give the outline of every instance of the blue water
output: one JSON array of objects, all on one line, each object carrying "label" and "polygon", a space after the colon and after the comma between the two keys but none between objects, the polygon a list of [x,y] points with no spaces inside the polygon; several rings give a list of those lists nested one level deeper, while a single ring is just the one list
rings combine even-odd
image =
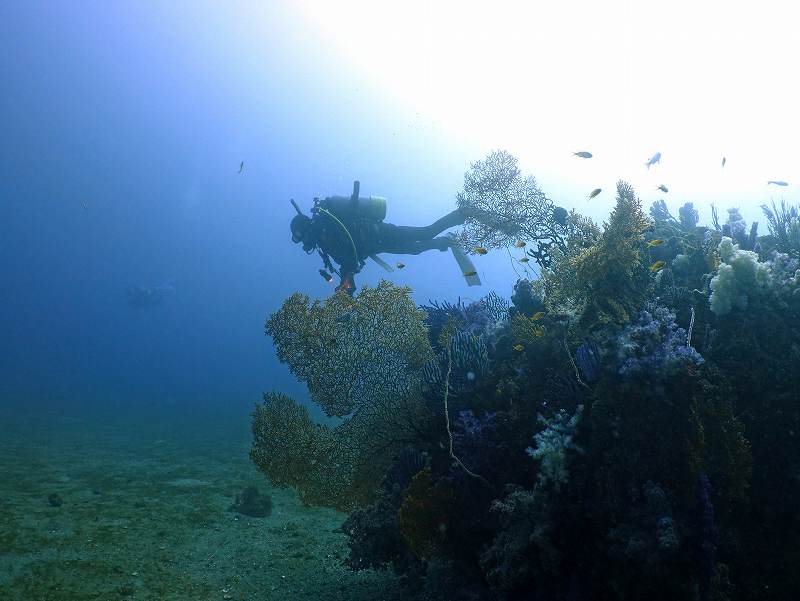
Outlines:
[{"label": "blue water", "polygon": [[[616,335],[595,299],[569,332],[558,316],[531,309],[530,349],[514,341],[513,320],[492,333],[501,336],[488,388],[478,375],[475,398],[450,394],[451,342],[437,341],[440,365],[447,365],[443,402],[435,395],[413,453],[399,454],[392,465],[410,481],[393,486],[394,503],[370,508],[384,521],[368,537],[342,532],[343,512],[301,504],[293,488],[274,489],[251,459],[251,412],[264,393],[275,389],[306,405],[316,421],[330,420],[278,358],[264,322],[295,291],[323,300],[334,291],[318,274],[323,262],[291,242],[292,198],[307,212],[316,196],[349,195],[358,179],[362,196],[388,197],[387,222],[425,226],[453,210],[466,170],[496,148],[510,151],[554,203],[603,223],[608,218],[617,179],[630,182],[645,209],[664,197],[672,213],[691,201],[708,226],[714,201],[724,224],[729,210],[768,234],[761,203],[797,203],[795,90],[791,77],[791,22],[780,5],[737,12],[734,7],[610,4],[467,6],[450,15],[444,2],[382,14],[380,2],[364,6],[365,19],[324,28],[293,2],[112,2],[0,1],[0,601],[114,599],[338,599],[349,601],[407,598],[398,578],[408,579],[431,541],[448,540],[477,579],[497,577],[501,570],[476,572],[488,544],[508,550],[512,585],[523,588],[559,563],[546,558],[532,571],[515,556],[514,533],[527,554],[579,542],[559,567],[569,599],[579,599],[579,584],[607,564],[621,569],[599,588],[610,591],[643,566],[658,578],[679,573],[690,598],[742,584],[766,599],[793,587],[793,574],[772,554],[797,552],[793,450],[798,421],[792,331],[796,278],[738,313],[719,315],[694,291],[659,280],[657,288],[676,297],[668,328],[676,347],[640,344],[649,353],[684,352],[683,337],[705,355],[713,386],[699,385],[696,352],[678,374],[652,374],[659,426],[631,390],[596,383],[571,359],[589,347],[589,325],[609,350]],[[522,267],[508,249],[473,255],[483,286],[468,287],[450,252],[383,258],[406,266],[389,274],[370,261],[356,279],[360,288],[385,279],[410,287],[416,304],[472,302],[494,291],[507,300]],[[480,459],[504,468],[471,481],[455,470],[467,517],[449,530],[444,517],[427,537],[395,527],[404,486],[416,481],[407,508],[430,496],[433,510],[449,514],[454,439],[468,432],[473,422],[497,420],[511,434]],[[605,403],[585,432],[633,433],[618,456],[605,452],[618,444],[601,435],[571,447],[573,432],[563,427],[556,450],[579,467],[563,498],[586,500],[588,529],[572,519],[581,512],[547,492],[537,501],[530,445],[566,415],[550,398],[560,398],[577,418],[596,393]],[[652,272],[678,272],[676,243],[694,260],[691,270],[716,269],[714,249],[695,249],[701,230],[668,222],[645,252]],[[658,523],[659,553],[663,520],[697,531],[694,482],[701,490],[700,569],[694,569],[690,543],[654,563],[637,530]],[[400,570],[352,570],[343,563],[387,536],[400,537],[407,556],[391,559]],[[499,506],[513,518],[516,497],[545,504],[537,512],[574,533],[539,526],[529,541],[513,519],[492,517]],[[268,517],[232,511],[235,499],[253,485],[272,500]],[[473,586],[449,567],[448,551],[432,562],[430,587]],[[352,59],[337,38],[363,36],[363,52],[386,58],[386,64]],[[667,448],[690,450],[673,474],[648,472],[669,464]],[[714,507],[733,535],[723,531],[717,570]],[[653,501],[668,494],[683,500],[682,515]],[[686,439],[665,407],[687,411]],[[407,524],[423,530],[431,525],[422,511]],[[472,495],[477,479],[497,489]],[[655,446],[640,429],[665,435]],[[580,259],[593,286],[593,262]],[[752,575],[732,572],[753,560]],[[709,466],[700,466],[707,434]],[[592,160],[574,157],[576,151],[593,151]],[[472,537],[474,520],[487,530]],[[644,168],[657,151],[664,160]],[[786,319],[772,334],[762,329]]]},{"label": "blue water", "polygon": [[[292,12],[279,4],[265,4],[259,13],[268,30],[255,29],[245,4],[221,12],[205,4],[77,3],[73,2],[5,3],[0,9],[0,64],[2,68],[0,174],[0,403],[223,403],[245,408],[271,387],[304,399],[305,391],[275,359],[270,342],[263,334],[263,319],[296,289],[320,298],[331,290],[316,274],[321,262],[290,243],[291,197],[308,210],[314,195],[348,194],[354,179],[361,179],[363,192],[388,196],[390,222],[424,225],[450,210],[464,171],[477,156],[432,140],[404,117],[393,114],[349,72],[288,23]],[[395,281],[414,285],[416,298],[471,296],[449,255],[416,257]],[[134,311],[125,299],[128,288],[173,285],[160,306]],[[359,278],[359,285],[376,283],[384,274],[373,264]],[[488,282],[508,294],[513,273]]]}]

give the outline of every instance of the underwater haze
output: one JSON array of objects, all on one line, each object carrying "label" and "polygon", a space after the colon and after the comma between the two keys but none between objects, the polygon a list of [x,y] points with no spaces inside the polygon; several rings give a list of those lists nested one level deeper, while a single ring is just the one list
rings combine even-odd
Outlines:
[{"label": "underwater haze", "polygon": [[794,15],[783,1],[741,7],[723,2],[405,2],[77,2],[56,0],[0,4],[0,600],[432,599],[598,599],[775,600],[792,598],[800,583],[791,568],[800,558],[800,163]]}]

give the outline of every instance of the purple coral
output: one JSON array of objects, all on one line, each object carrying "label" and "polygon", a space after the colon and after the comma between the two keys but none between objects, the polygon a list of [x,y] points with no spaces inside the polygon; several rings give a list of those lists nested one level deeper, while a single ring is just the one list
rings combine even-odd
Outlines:
[{"label": "purple coral", "polygon": [[486,429],[494,429],[497,412],[491,412],[485,413],[479,418],[474,414],[472,410],[463,410],[459,412],[459,417],[456,423],[456,431],[455,435],[455,440],[472,437],[480,437]]},{"label": "purple coral", "polygon": [[688,344],[686,331],[675,324],[675,314],[666,308],[652,305],[642,312],[636,321],[626,326],[619,337],[617,354],[620,365],[618,372],[622,376],[631,377],[643,374],[649,375],[667,373],[679,367],[689,365],[700,366],[704,361],[703,357]]},{"label": "purple coral", "polygon": [[429,331],[429,337],[435,346],[438,342],[438,337],[443,327],[452,319],[456,320],[459,331],[469,333],[475,336],[483,336],[491,333],[498,323],[506,319],[508,312],[508,303],[495,292],[467,305],[460,297],[454,304],[448,301],[429,301],[428,305],[420,306],[426,313],[426,320]]},{"label": "purple coral", "polygon": [[[453,433],[453,441],[459,457],[470,469],[479,470],[485,470],[491,465],[497,446],[496,438],[497,434],[497,412],[487,412],[478,416],[471,410],[462,410],[454,424]],[[457,478],[464,478],[464,474],[460,469],[455,471]]]}]

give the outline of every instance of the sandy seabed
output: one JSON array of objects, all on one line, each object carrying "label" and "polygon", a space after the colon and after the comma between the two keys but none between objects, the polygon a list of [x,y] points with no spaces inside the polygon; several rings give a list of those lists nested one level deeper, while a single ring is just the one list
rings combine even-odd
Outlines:
[{"label": "sandy seabed", "polygon": [[[225,413],[207,410],[184,411],[153,406],[145,409],[35,409],[29,404],[23,408],[0,408],[0,601],[103,601],[303,600],[396,600],[402,597],[392,572],[352,571],[341,565],[347,554],[347,538],[337,530],[346,516],[336,511],[302,506],[293,491],[273,489],[248,459],[250,440],[248,411]],[[235,496],[248,484],[272,495],[272,514],[264,518],[250,518],[229,510]]]}]

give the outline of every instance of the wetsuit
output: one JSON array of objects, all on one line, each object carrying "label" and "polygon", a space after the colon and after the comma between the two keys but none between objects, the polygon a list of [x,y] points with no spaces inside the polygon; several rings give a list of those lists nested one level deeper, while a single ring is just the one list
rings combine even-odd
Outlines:
[{"label": "wetsuit", "polygon": [[363,218],[350,214],[336,214],[322,211],[315,216],[313,226],[317,247],[340,266],[341,281],[337,290],[344,289],[351,293],[355,290],[354,275],[360,271],[368,257],[381,253],[417,255],[425,251],[434,249],[444,251],[451,247],[452,241],[447,237],[437,237],[442,231],[464,223],[465,217],[456,209],[430,225],[421,227],[395,225],[390,223]]}]

